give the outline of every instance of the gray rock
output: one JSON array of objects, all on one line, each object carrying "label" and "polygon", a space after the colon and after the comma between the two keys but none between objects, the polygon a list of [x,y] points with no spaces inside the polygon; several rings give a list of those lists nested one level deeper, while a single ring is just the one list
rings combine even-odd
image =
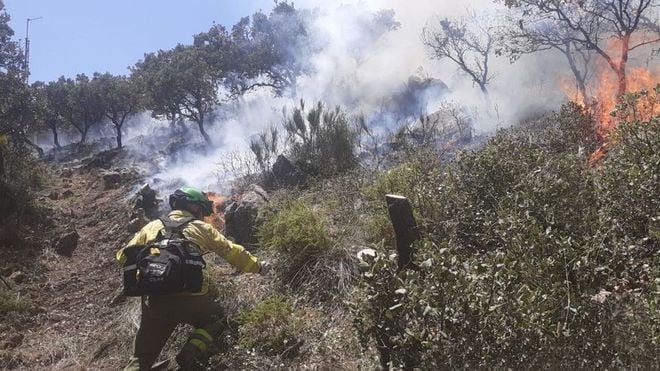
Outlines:
[{"label": "gray rock", "polygon": [[157,197],[157,193],[154,189],[153,190],[147,182],[139,190],[136,195],[134,202],[134,209],[143,209],[143,214],[147,215],[148,218],[151,219],[157,218],[159,214],[159,201]]},{"label": "gray rock", "polygon": [[61,255],[71,257],[73,252],[78,246],[79,236],[76,230],[72,230],[60,236],[55,242],[54,245],[55,252]]},{"label": "gray rock", "polygon": [[272,168],[272,174],[277,185],[286,187],[304,185],[306,181],[306,175],[301,169],[284,156],[280,155],[277,159]]},{"label": "gray rock", "polygon": [[73,170],[70,168],[63,168],[61,171],[60,176],[63,178],[71,178],[73,175]]},{"label": "gray rock", "polygon": [[59,198],[59,193],[57,191],[53,191],[49,193],[48,198],[50,198],[52,200],[58,200]]},{"label": "gray rock", "polygon": [[260,210],[265,204],[269,202],[269,195],[260,187],[253,184],[248,187],[241,197],[240,201],[234,201],[225,209],[225,231],[226,235],[234,239],[237,243],[249,246],[257,242],[256,230]]},{"label": "gray rock", "polygon": [[92,156],[83,160],[85,168],[100,168],[109,169],[112,165],[114,158],[122,151],[119,149],[110,149],[112,150],[103,151],[99,152]]},{"label": "gray rock", "polygon": [[62,193],[62,198],[65,199],[70,197],[74,195],[74,192],[72,190],[68,189]]},{"label": "gray rock", "polygon": [[122,178],[120,173],[116,172],[108,172],[103,174],[102,178],[104,183],[104,189],[112,189],[117,188],[120,183]]}]

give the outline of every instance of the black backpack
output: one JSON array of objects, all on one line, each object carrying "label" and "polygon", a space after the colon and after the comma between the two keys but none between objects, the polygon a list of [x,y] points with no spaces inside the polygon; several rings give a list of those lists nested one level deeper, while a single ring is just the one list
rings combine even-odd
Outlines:
[{"label": "black backpack", "polygon": [[201,291],[203,280],[203,269],[206,265],[198,246],[184,237],[183,228],[195,218],[186,218],[176,221],[166,218],[161,219],[166,231],[159,233],[156,239],[144,245],[137,245],[128,247],[124,250],[127,259],[123,267],[123,291],[126,296],[161,295],[166,295],[184,292],[195,293]]}]

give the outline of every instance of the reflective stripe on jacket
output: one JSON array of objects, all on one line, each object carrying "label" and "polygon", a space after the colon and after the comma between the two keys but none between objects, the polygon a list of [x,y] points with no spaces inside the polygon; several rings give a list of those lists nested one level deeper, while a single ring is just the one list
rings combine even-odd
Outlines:
[{"label": "reflective stripe on jacket", "polygon": [[[214,252],[223,258],[234,267],[244,272],[258,273],[260,269],[260,265],[256,257],[246,250],[243,246],[233,243],[224,237],[215,227],[201,220],[193,220],[186,225],[183,231],[184,237],[199,246],[203,253],[210,252]],[[145,226],[129,241],[128,246],[139,245],[144,245],[156,239],[160,231],[164,230],[164,224],[159,220],[153,220]],[[178,210],[174,210],[167,216],[174,221],[194,216],[186,211]],[[204,281],[201,291],[190,295],[202,295],[208,292],[209,282],[208,272],[205,268],[204,273]],[[116,253],[116,261],[122,266],[126,259],[123,248]]]}]

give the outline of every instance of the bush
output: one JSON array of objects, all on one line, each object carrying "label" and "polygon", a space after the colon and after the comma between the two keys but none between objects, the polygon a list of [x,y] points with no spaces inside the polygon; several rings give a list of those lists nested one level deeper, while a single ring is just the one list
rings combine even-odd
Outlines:
[{"label": "bush", "polygon": [[344,172],[353,168],[357,163],[355,148],[357,144],[357,134],[349,125],[349,120],[345,113],[338,107],[333,110],[327,110],[320,101],[306,113],[304,101],[301,100],[300,107],[295,108],[290,117],[286,117],[284,121],[284,128],[291,146],[290,153],[293,161],[301,165],[306,173],[328,177]]},{"label": "bush", "polygon": [[345,285],[345,271],[350,271],[347,252],[335,244],[328,231],[327,224],[320,214],[312,209],[300,200],[286,202],[282,208],[269,215],[260,227],[258,233],[260,246],[277,251],[278,259],[274,268],[281,282],[286,286],[295,290],[305,291],[317,297],[326,298],[343,289]]},{"label": "bush", "polygon": [[[630,94],[614,114],[625,120],[614,133],[615,144],[608,154],[598,180],[600,200],[602,206],[604,222],[611,225],[616,235],[620,237],[643,238],[647,236],[652,219],[660,217],[660,117],[657,113],[657,109],[660,105],[660,83],[654,91]],[[649,108],[651,112],[640,112],[638,104]],[[651,107],[657,108],[654,115]]]},{"label": "bush", "polygon": [[0,134],[0,197],[3,201],[0,205],[0,221],[6,218],[13,218],[17,217],[21,219],[31,215],[36,211],[33,202],[34,192],[42,188],[44,174],[46,171],[45,167],[34,158],[28,148],[8,141]]},{"label": "bush", "polygon": [[[578,148],[596,149],[591,130],[575,130],[588,122],[588,117],[568,106],[555,117],[559,124],[520,127],[498,132],[481,150],[463,153],[431,175],[431,184],[408,182],[411,172],[391,172],[375,188],[404,190],[412,200],[422,194],[424,213],[422,235],[414,261],[420,269],[400,273],[386,251],[380,250],[360,279],[361,295],[352,303],[356,326],[366,344],[374,340],[384,362],[393,367],[431,369],[462,368],[659,368],[660,312],[658,293],[660,282],[658,263],[660,248],[656,224],[660,217],[660,156],[658,117],[622,122],[603,167],[591,168],[587,162],[587,154]],[[406,164],[408,170],[425,165]]]},{"label": "bush", "polygon": [[288,357],[294,356],[299,348],[300,343],[297,337],[300,325],[296,320],[297,316],[291,305],[283,297],[275,296],[265,300],[257,305],[254,309],[244,312],[240,315],[239,320],[241,324],[239,339],[239,345],[248,349],[256,349],[264,354],[272,356],[277,355]]},{"label": "bush", "polygon": [[18,297],[14,297],[0,292],[0,315],[5,316],[10,313],[27,314],[34,313],[36,309],[31,301]]}]

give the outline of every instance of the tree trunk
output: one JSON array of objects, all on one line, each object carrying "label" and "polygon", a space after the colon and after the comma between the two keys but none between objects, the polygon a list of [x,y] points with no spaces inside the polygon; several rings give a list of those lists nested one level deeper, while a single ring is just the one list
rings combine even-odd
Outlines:
[{"label": "tree trunk", "polygon": [[204,115],[200,113],[199,120],[197,121],[200,132],[203,137],[208,145],[212,145],[212,141],[210,137],[207,133],[204,128]]},{"label": "tree trunk", "polygon": [[398,256],[398,269],[402,270],[411,268],[415,268],[412,262],[413,255],[412,244],[420,239],[420,236],[416,221],[413,215],[412,208],[407,198],[398,195],[388,194],[386,198],[389,214],[396,236],[396,245]]},{"label": "tree trunk", "polygon": [[44,155],[44,150],[39,146],[35,143],[30,140],[27,136],[23,135],[23,138],[26,144],[27,144],[31,147],[37,151],[39,158],[42,158]]},{"label": "tree trunk", "polygon": [[122,134],[121,129],[122,125],[115,125],[117,136],[116,135],[117,147],[118,149],[122,149]]},{"label": "tree trunk", "polygon": [[620,102],[623,96],[627,91],[626,68],[630,43],[630,34],[627,34],[622,37],[621,42],[621,58],[618,67],[616,71],[618,82],[617,101]]},{"label": "tree trunk", "polygon": [[176,133],[176,116],[175,114],[171,116],[170,127],[170,129],[172,133]]},{"label": "tree trunk", "polygon": [[586,72],[582,73],[577,66],[573,53],[571,49],[570,42],[567,42],[563,51],[568,61],[571,70],[574,76],[576,83],[578,91],[582,99],[582,104],[586,106],[588,103],[588,99],[586,90],[586,86],[585,82],[587,73]]},{"label": "tree trunk", "polygon": [[51,126],[51,130],[53,134],[53,139],[55,147],[59,149],[61,146],[59,142],[57,128],[56,126]]},{"label": "tree trunk", "polygon": [[86,142],[87,134],[89,127],[87,126],[82,130],[80,130],[81,135],[81,139],[79,143],[80,144],[84,144]]},{"label": "tree trunk", "polygon": [[585,81],[584,79],[579,79],[576,81],[578,86],[578,90],[581,96],[583,103],[583,105],[587,106],[587,99],[588,99]]},{"label": "tree trunk", "polygon": [[2,147],[0,145],[0,178],[4,178],[5,174],[4,159],[4,151]]}]

